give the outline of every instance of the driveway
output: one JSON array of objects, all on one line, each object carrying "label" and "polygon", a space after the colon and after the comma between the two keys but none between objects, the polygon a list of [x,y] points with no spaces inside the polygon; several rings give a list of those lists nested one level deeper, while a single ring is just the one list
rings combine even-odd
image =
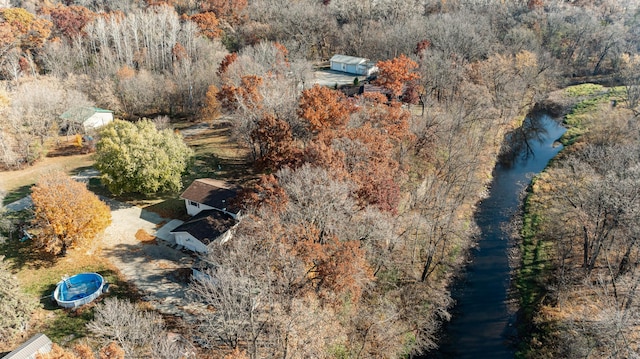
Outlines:
[{"label": "driveway", "polygon": [[[154,242],[142,242],[136,238],[136,234],[140,229],[151,235],[156,236],[158,225],[168,221],[156,214],[137,207],[112,200],[104,199],[111,208],[112,212],[112,223],[105,231],[103,235],[103,253],[121,272],[126,280],[134,284],[152,306],[162,313],[183,316],[182,308],[185,303],[185,293],[190,272],[194,258],[169,246],[169,242],[159,239]],[[171,225],[176,225],[176,221],[170,221]],[[166,228],[163,233],[169,233]]]}]

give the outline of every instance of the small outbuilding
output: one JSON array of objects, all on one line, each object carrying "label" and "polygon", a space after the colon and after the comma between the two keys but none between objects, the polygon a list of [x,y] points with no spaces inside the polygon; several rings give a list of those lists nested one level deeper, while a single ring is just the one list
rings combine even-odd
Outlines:
[{"label": "small outbuilding", "polygon": [[60,118],[63,122],[62,127],[67,129],[67,133],[89,132],[94,131],[106,125],[114,120],[113,111],[108,110],[95,107],[75,107],[63,113]]},{"label": "small outbuilding", "polygon": [[330,60],[330,68],[331,70],[343,72],[351,74],[365,76],[369,76],[378,70],[374,63],[369,60],[369,59],[344,55],[334,55]]},{"label": "small outbuilding", "polygon": [[52,349],[52,341],[44,334],[40,333],[35,335],[28,340],[17,348],[8,354],[3,357],[3,359],[35,359],[38,354],[45,354],[49,353]]}]

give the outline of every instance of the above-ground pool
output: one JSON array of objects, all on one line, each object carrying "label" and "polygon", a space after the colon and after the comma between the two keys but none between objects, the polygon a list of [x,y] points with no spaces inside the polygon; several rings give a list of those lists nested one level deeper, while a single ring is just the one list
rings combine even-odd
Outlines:
[{"label": "above-ground pool", "polygon": [[54,298],[59,306],[66,308],[75,308],[85,304],[89,303],[98,297],[106,288],[106,284],[103,277],[97,273],[81,273],[64,279],[58,283],[53,295]]}]

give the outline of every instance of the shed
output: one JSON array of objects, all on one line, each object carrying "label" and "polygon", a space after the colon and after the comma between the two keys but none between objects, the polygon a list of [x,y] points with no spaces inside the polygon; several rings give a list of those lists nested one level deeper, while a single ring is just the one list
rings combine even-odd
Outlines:
[{"label": "shed", "polygon": [[72,108],[60,115],[60,119],[64,121],[63,126],[67,128],[67,131],[78,132],[82,130],[85,132],[96,130],[114,120],[113,111],[108,110],[95,107],[77,107]]},{"label": "shed", "polygon": [[214,209],[202,211],[183,224],[170,231],[174,236],[176,244],[181,245],[190,250],[201,253],[207,253],[209,244],[216,242],[221,244],[229,240],[232,235],[232,229],[236,226],[238,222],[235,218],[228,214]]},{"label": "shed", "polygon": [[374,63],[369,60],[369,59],[344,55],[334,55],[330,60],[330,66],[331,70],[343,72],[358,75],[369,76],[378,70]]},{"label": "shed", "polygon": [[52,341],[44,334],[40,333],[35,335],[28,340],[20,346],[2,358],[3,359],[35,359],[37,354],[44,354],[49,353],[52,349]]}]

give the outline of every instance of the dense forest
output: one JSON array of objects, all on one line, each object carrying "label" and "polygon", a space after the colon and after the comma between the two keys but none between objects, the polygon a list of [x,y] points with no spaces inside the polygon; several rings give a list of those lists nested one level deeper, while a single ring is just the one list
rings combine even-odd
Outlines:
[{"label": "dense forest", "polygon": [[[558,349],[548,357],[630,357],[637,354],[639,339],[632,334],[640,312],[632,297],[638,285],[637,197],[638,135],[635,123],[640,96],[640,8],[633,0],[403,0],[174,0],[46,1],[11,1],[0,10],[0,165],[7,171],[30,166],[46,155],[46,143],[70,126],[58,116],[71,107],[94,106],[115,111],[118,118],[130,121],[167,116],[170,123],[199,122],[228,126],[230,139],[245,149],[252,178],[243,184],[242,203],[245,213],[231,241],[213,248],[206,256],[208,281],[194,281],[190,288],[191,300],[205,305],[183,336],[199,357],[256,358],[400,358],[437,348],[439,327],[450,318],[450,285],[478,237],[472,213],[484,194],[504,138],[538,103],[569,117],[572,152],[535,184],[554,200],[530,198],[527,206],[538,211],[536,224],[523,229],[544,232],[551,258],[540,289],[554,294],[543,316],[534,318],[531,358],[548,345]],[[153,342],[164,329],[155,315],[113,300],[100,304],[87,330],[102,358],[133,357],[176,358],[186,356],[177,346]],[[314,86],[314,74],[334,53],[364,57],[376,62],[380,72],[370,81],[383,91],[351,97],[342,89]],[[605,330],[589,316],[596,302],[571,305],[582,295],[570,288],[578,282],[593,289],[593,299],[607,304]],[[553,90],[590,81],[606,86],[567,99],[548,99]],[[0,328],[6,338],[25,328],[25,314]],[[0,314],[34,305],[23,299],[0,302]],[[618,102],[615,111],[584,105],[609,101],[612,87]],[[126,329],[126,320],[116,319],[118,311],[147,331]],[[575,321],[558,323],[565,308],[574,308]],[[593,109],[588,121],[577,121],[575,110]],[[13,291],[13,287],[0,289],[0,298]],[[525,302],[537,308],[543,301]]]}]

